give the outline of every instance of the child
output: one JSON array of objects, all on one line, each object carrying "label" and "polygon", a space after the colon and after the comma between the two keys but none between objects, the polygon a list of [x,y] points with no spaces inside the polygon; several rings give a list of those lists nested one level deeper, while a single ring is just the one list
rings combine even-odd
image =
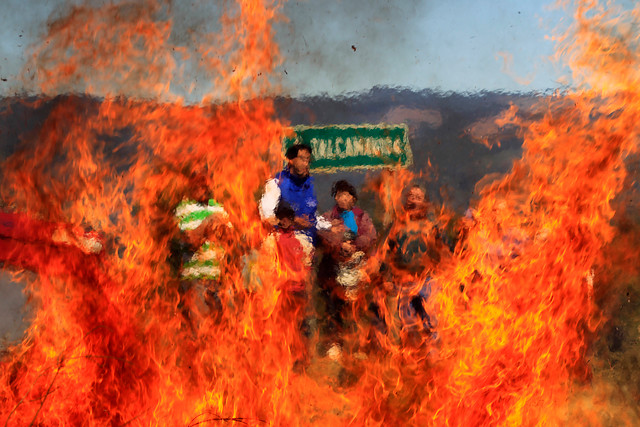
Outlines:
[{"label": "child", "polygon": [[295,212],[286,202],[280,201],[275,210],[275,216],[277,221],[277,225],[274,232],[268,236],[265,242],[265,247],[270,249],[275,252],[279,262],[278,264],[283,272],[285,277],[284,282],[280,284],[281,290],[295,294],[305,294],[306,300],[306,280],[309,271],[314,250],[311,239],[305,234],[295,229]]},{"label": "child", "polygon": [[[311,238],[302,231],[296,230],[295,225],[295,211],[286,202],[280,201],[275,210],[275,216],[277,223],[274,231],[266,238],[261,250],[260,257],[263,265],[260,269],[263,274],[267,274],[261,280],[275,281],[275,289],[269,288],[278,295],[275,309],[273,314],[280,324],[280,329],[289,346],[289,350],[295,360],[294,367],[305,367],[308,359],[307,342],[310,333],[306,315],[308,296],[308,281],[312,258],[314,253]],[[266,291],[266,283],[262,282],[262,288]]]}]

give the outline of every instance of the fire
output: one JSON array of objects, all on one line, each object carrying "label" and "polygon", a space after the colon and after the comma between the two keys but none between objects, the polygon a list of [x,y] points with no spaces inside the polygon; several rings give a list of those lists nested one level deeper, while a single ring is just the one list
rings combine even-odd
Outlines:
[{"label": "fire", "polygon": [[[572,68],[578,89],[543,99],[533,116],[512,107],[498,123],[518,126],[524,141],[523,154],[510,173],[484,188],[480,199],[460,225],[464,233],[454,252],[418,279],[430,279],[433,291],[427,311],[434,314],[437,334],[412,341],[399,330],[376,331],[363,314],[371,297],[384,313],[386,294],[378,273],[383,249],[367,264],[368,288],[354,305],[353,347],[374,349],[368,353],[345,354],[341,367],[313,356],[318,336],[303,338],[295,320],[305,316],[289,302],[281,284],[301,278],[262,246],[268,234],[259,218],[256,200],[264,183],[280,165],[280,142],[288,126],[277,119],[269,96],[279,91],[273,72],[280,58],[271,25],[281,18],[280,6],[265,0],[239,0],[221,16],[221,33],[195,35],[186,47],[174,42],[171,2],[116,2],[100,7],[76,6],[50,24],[46,40],[34,49],[29,84],[42,98],[31,106],[47,114],[42,126],[22,142],[21,149],[3,163],[2,200],[35,220],[97,229],[106,243],[104,252],[89,255],[72,246],[26,244],[29,285],[37,310],[24,341],[8,349],[0,376],[0,418],[8,425],[194,425],[236,421],[248,424],[301,425],[313,424],[412,425],[558,424],[573,416],[598,419],[592,412],[571,413],[565,402],[585,387],[591,374],[587,356],[592,337],[604,320],[593,293],[602,285],[598,270],[607,263],[605,249],[615,236],[613,198],[623,190],[626,157],[636,150],[638,137],[638,47],[631,30],[640,24],[638,10],[614,13],[591,1],[577,4],[574,28],[558,39],[559,53]],[[177,234],[173,208],[202,184],[224,205],[230,225],[217,236],[224,253],[219,297],[222,309],[215,317],[181,294],[178,274],[169,261]],[[400,194],[413,177],[407,170],[384,174],[376,184],[387,226],[402,213]],[[204,70],[211,78],[209,90],[198,105],[185,105],[180,90],[194,90],[185,77]],[[434,221],[444,224],[452,215],[443,208]],[[336,370],[349,377],[341,387],[335,383]],[[1,255],[16,264],[19,252]],[[306,357],[313,359],[306,369],[297,364]],[[394,281],[410,280],[398,273]]]}]

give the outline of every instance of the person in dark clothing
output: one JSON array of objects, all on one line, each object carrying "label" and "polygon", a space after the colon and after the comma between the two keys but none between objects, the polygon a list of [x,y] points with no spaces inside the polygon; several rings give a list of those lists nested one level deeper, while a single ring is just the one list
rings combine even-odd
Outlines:
[{"label": "person in dark clothing", "polygon": [[393,330],[398,331],[406,338],[417,338],[421,342],[420,333],[435,334],[435,318],[427,312],[426,304],[433,291],[432,273],[449,251],[442,239],[439,225],[430,211],[430,206],[425,189],[418,185],[413,185],[407,190],[404,206],[404,211],[392,226],[384,247],[386,263],[388,267],[389,281],[392,285],[388,298],[389,304],[388,311],[393,319],[388,319],[388,323],[395,324]]},{"label": "person in dark clothing", "polygon": [[360,267],[363,261],[371,252],[376,242],[377,234],[370,216],[364,211],[355,205],[357,198],[356,190],[351,184],[344,180],[335,182],[332,188],[332,194],[336,203],[333,209],[322,215],[324,221],[330,224],[330,228],[319,230],[318,234],[323,250],[323,256],[319,266],[318,277],[320,297],[325,307],[325,317],[322,321],[321,332],[333,342],[328,354],[338,357],[341,351],[343,333],[345,325],[344,318],[348,303],[356,298],[361,277]]},{"label": "person in dark clothing", "polygon": [[434,218],[433,213],[429,211],[430,206],[425,189],[418,185],[414,185],[409,188],[405,197],[404,211],[391,227],[386,244],[387,256],[390,266],[399,273],[407,272],[413,274],[420,273],[426,270],[431,271],[437,266],[441,259],[444,247],[439,226]]}]

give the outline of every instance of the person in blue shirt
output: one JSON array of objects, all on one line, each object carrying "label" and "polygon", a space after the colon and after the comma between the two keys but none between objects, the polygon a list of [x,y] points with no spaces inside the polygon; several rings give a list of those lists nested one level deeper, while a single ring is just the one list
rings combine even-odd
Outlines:
[{"label": "person in blue shirt", "polygon": [[312,148],[305,144],[295,144],[288,148],[286,152],[287,166],[272,179],[267,182],[264,193],[260,201],[259,209],[262,219],[274,226],[278,224],[275,215],[275,209],[281,200],[289,205],[295,212],[294,226],[296,230],[304,234],[310,239],[315,240],[317,219],[316,214],[318,204],[314,187],[314,180],[310,173],[310,164],[312,160]]}]

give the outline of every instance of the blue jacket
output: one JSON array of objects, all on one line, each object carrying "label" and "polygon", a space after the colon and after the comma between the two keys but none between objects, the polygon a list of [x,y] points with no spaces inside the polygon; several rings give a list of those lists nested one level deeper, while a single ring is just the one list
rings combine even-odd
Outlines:
[{"label": "blue jacket", "polygon": [[316,214],[318,202],[315,194],[313,177],[309,176],[304,178],[300,178],[291,174],[288,169],[284,169],[274,177],[278,180],[278,185],[281,192],[281,199],[290,205],[294,211],[296,216],[306,216],[312,224],[311,229],[305,231],[315,237]]}]

